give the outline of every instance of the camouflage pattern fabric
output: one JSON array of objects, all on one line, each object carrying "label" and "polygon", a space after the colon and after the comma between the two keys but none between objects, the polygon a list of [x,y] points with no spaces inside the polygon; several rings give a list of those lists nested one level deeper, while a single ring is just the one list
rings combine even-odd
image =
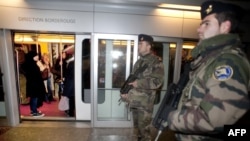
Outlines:
[{"label": "camouflage pattern fabric", "polygon": [[137,69],[146,64],[148,65],[148,67],[143,73],[139,74],[137,81],[138,87],[136,88],[131,89],[128,93],[128,97],[127,101],[132,110],[137,112],[133,112],[133,118],[135,123],[136,123],[139,130],[139,136],[141,136],[141,141],[149,141],[151,140],[149,127],[151,123],[153,110],[154,103],[157,90],[159,90],[163,84],[164,78],[164,70],[163,63],[159,60],[160,59],[152,54],[148,54],[144,56],[143,56],[136,62],[132,71],[133,74]]},{"label": "camouflage pattern fabric", "polygon": [[191,64],[190,80],[182,92],[182,96],[177,110],[171,112],[168,118],[168,125],[171,130],[176,131],[176,139],[182,141],[199,141],[222,140],[216,136],[223,132],[224,125],[230,125],[235,123],[249,110],[250,106],[248,95],[250,76],[250,65],[244,53],[239,49],[240,42],[239,37],[234,34],[225,34],[223,35],[218,35],[209,39],[203,40],[192,52],[192,56],[195,60]]}]

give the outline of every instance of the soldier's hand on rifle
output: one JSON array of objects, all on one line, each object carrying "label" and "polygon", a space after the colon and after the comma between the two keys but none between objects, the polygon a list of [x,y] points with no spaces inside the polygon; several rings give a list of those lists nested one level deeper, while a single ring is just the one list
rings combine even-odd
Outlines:
[{"label": "soldier's hand on rifle", "polygon": [[127,102],[128,100],[128,94],[120,94],[121,99],[120,97],[119,102],[119,106],[121,103],[122,102]]},{"label": "soldier's hand on rifle", "polygon": [[120,94],[121,98],[124,100],[128,98],[128,94]]},{"label": "soldier's hand on rifle", "polygon": [[135,89],[136,87],[137,89],[138,85],[136,80],[128,84],[131,85],[132,85]]}]

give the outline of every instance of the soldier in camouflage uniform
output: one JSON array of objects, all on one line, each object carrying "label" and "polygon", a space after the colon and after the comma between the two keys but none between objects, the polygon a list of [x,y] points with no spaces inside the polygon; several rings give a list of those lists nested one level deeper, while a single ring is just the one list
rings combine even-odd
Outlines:
[{"label": "soldier in camouflage uniform", "polygon": [[140,58],[135,64],[132,71],[132,74],[138,69],[145,65],[147,65],[147,67],[138,77],[134,82],[130,83],[133,87],[128,93],[129,94],[121,94],[121,98],[126,101],[127,101],[129,106],[131,109],[133,114],[134,126],[139,128],[138,129],[138,140],[143,141],[151,141],[150,132],[150,125],[151,123],[153,110],[154,102],[157,90],[159,90],[163,84],[164,78],[164,69],[163,64],[160,60],[159,57],[155,56],[151,51],[151,47],[153,42],[153,38],[150,36],[144,34],[140,34],[139,37],[139,41],[138,50],[140,57]]},{"label": "soldier in camouflage uniform", "polygon": [[231,125],[236,123],[250,108],[250,104],[248,95],[250,79],[250,66],[245,54],[243,52],[240,47],[241,43],[238,35],[231,32],[235,31],[238,19],[243,14],[238,14],[241,12],[240,8],[235,5],[212,1],[207,1],[202,4],[201,9],[201,15],[202,21],[198,30],[200,41],[197,46],[193,49],[191,54],[194,60],[191,64],[191,71],[189,75],[190,79],[183,91],[177,110],[170,112],[167,121],[168,122],[163,124],[168,126],[171,130],[176,131],[176,139],[182,141],[210,141],[223,140],[221,135],[223,133],[224,125]]}]

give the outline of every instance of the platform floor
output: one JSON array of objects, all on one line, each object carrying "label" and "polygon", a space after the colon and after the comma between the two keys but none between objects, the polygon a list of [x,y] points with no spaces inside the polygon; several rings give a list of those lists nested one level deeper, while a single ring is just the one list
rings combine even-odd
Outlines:
[{"label": "platform floor", "polygon": [[[16,127],[11,127],[5,131],[0,136],[0,141],[137,141],[136,129],[132,128],[91,128],[90,122],[86,122],[64,121],[24,121]],[[172,132],[168,131],[163,133],[160,137],[158,141],[174,141],[174,137]],[[4,125],[3,121],[0,120],[0,128],[9,127]],[[156,134],[156,130],[153,130],[152,136],[154,138]]]}]

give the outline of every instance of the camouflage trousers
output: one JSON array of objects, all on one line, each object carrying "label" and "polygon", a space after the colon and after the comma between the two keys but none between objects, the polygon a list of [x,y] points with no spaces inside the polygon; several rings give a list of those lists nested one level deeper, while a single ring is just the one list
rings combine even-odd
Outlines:
[{"label": "camouflage trousers", "polygon": [[145,110],[134,108],[131,109],[131,110],[133,114],[134,127],[137,128],[138,128],[138,141],[151,141],[151,131],[150,131],[152,116],[152,112],[149,112]]}]

